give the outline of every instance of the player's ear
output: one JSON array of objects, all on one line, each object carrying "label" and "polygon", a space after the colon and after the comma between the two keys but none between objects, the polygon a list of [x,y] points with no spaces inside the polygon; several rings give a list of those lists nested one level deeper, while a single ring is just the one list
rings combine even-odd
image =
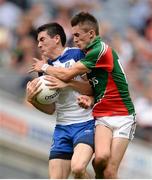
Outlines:
[{"label": "player's ear", "polygon": [[89,31],[90,39],[94,38],[95,34],[95,31],[93,29]]},{"label": "player's ear", "polygon": [[55,37],[56,43],[59,44],[61,40],[60,36],[57,34]]}]

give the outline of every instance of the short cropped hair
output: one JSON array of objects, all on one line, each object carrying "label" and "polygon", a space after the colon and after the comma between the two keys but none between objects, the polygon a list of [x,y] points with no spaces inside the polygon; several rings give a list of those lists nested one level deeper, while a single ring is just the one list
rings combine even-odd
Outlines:
[{"label": "short cropped hair", "polygon": [[55,22],[50,23],[46,24],[45,24],[37,28],[37,34],[38,34],[43,31],[47,31],[47,33],[52,39],[55,35],[59,35],[61,40],[62,46],[65,46],[66,40],[66,35],[64,30],[62,26],[59,24]]},{"label": "short cropped hair", "polygon": [[84,25],[86,26],[85,30],[88,30],[93,29],[95,31],[96,35],[99,35],[99,26],[97,20],[94,16],[87,12],[81,12],[77,14],[71,19],[71,26],[73,27],[77,25]]}]

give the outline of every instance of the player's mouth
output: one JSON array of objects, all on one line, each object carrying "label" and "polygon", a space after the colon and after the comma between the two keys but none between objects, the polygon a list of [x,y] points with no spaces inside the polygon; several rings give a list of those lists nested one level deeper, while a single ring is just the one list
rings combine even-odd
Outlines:
[{"label": "player's mouth", "polygon": [[41,53],[44,54],[46,52],[43,50],[41,50]]},{"label": "player's mouth", "polygon": [[80,44],[76,44],[76,45],[79,49],[81,46]]}]

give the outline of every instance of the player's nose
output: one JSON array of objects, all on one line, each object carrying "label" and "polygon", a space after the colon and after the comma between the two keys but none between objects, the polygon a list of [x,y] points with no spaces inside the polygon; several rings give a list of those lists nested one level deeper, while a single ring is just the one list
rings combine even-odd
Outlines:
[{"label": "player's nose", "polygon": [[41,43],[39,41],[38,46],[38,48],[41,49],[42,47]]},{"label": "player's nose", "polygon": [[78,38],[74,36],[73,39],[74,43],[78,43]]}]

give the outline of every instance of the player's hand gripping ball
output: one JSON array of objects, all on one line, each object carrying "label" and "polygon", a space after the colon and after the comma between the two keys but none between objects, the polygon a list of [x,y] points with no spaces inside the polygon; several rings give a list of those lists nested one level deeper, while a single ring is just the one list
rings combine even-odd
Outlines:
[{"label": "player's hand gripping ball", "polygon": [[40,76],[42,77],[39,77],[39,81],[43,82],[42,83],[40,87],[42,89],[41,91],[37,96],[37,101],[41,104],[51,104],[56,101],[57,101],[59,94],[59,89],[49,89],[45,84],[50,82],[46,80],[45,81],[44,76]]}]

